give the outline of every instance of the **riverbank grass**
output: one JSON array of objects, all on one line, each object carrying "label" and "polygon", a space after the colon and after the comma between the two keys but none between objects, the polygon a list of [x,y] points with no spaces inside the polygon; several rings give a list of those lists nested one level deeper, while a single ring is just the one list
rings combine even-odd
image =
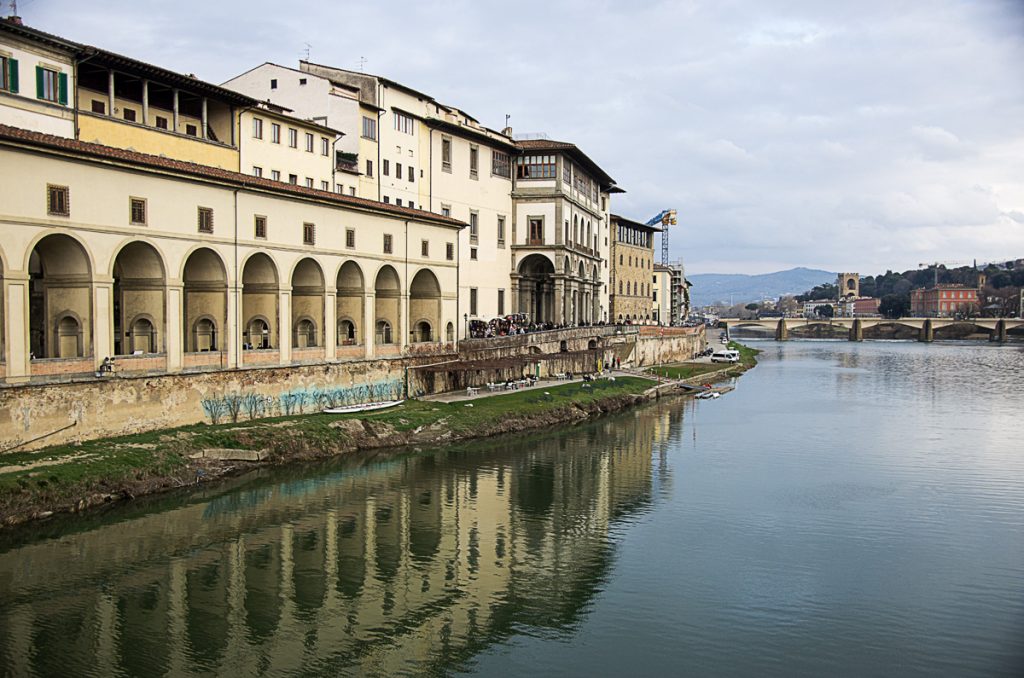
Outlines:
[{"label": "riverbank grass", "polygon": [[469,403],[410,400],[395,408],[376,412],[331,415],[311,413],[214,425],[200,424],[15,453],[0,455],[0,525],[8,514],[31,507],[58,507],[92,494],[123,496],[128,486],[137,487],[150,479],[162,486],[185,485],[195,481],[188,454],[205,449],[272,449],[279,440],[299,440],[328,449],[339,446],[339,430],[331,425],[346,418],[385,424],[402,433],[435,425],[443,426],[457,437],[467,438],[487,425],[575,405],[586,405],[610,397],[639,394],[656,384],[650,380],[633,376],[587,383],[572,383],[478,398]]}]

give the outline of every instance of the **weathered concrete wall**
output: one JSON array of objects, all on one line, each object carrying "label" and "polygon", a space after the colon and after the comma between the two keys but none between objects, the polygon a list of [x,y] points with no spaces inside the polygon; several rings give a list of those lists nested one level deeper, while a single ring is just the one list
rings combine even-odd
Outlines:
[{"label": "weathered concrete wall", "polygon": [[703,326],[692,328],[644,328],[637,341],[631,358],[633,366],[643,366],[688,360],[706,348],[706,336]]}]

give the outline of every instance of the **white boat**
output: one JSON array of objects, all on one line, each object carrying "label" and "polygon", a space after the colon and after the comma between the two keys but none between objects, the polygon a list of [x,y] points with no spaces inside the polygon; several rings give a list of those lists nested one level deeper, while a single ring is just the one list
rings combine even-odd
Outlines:
[{"label": "white boat", "polygon": [[357,404],[328,408],[323,409],[323,413],[328,414],[343,414],[370,411],[386,409],[401,404],[404,400],[389,401]]}]

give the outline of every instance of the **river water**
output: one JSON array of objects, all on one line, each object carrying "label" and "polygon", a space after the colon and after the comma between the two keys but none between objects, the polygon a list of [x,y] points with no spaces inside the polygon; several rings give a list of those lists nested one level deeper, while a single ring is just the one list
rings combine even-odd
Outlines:
[{"label": "river water", "polygon": [[64,519],[0,535],[0,666],[2,675],[381,675],[1020,676],[1024,662],[1024,349],[975,344],[767,342],[759,366],[739,380],[736,390],[713,402],[672,399],[574,428],[403,455],[386,455],[257,473],[192,495],[142,501],[99,515]]}]

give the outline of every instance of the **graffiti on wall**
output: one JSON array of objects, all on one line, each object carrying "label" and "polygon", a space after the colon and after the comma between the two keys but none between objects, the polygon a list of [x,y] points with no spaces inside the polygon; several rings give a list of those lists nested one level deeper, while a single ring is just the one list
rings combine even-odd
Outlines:
[{"label": "graffiti on wall", "polygon": [[404,388],[403,380],[385,380],[346,387],[295,389],[276,395],[267,395],[249,392],[235,392],[202,399],[201,404],[205,417],[213,424],[229,421],[237,422],[244,417],[252,419],[318,412],[326,408],[372,402],[402,399]]}]

